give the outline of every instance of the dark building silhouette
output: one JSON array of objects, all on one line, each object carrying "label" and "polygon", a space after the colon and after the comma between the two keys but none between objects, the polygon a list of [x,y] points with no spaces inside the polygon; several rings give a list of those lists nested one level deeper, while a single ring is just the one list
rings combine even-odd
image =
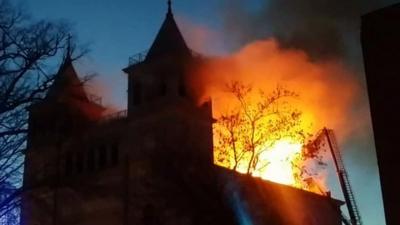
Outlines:
[{"label": "dark building silhouette", "polygon": [[364,61],[370,104],[377,155],[384,206],[387,225],[396,225],[400,224],[400,195],[398,190],[399,184],[398,168],[400,156],[399,145],[399,137],[400,119],[398,111],[400,107],[400,94],[399,90],[400,78],[400,68],[399,64],[400,56],[400,4],[396,4],[367,14],[362,17],[362,22],[361,37],[364,57]]},{"label": "dark building silhouette", "polygon": [[31,107],[28,147],[26,154],[24,187],[26,191],[23,196],[22,219],[24,225],[106,225],[213,224],[244,224],[250,220],[255,224],[282,225],[341,225],[340,208],[341,202],[327,197],[243,175],[213,165],[212,114],[211,101],[199,106],[188,90],[186,82],[187,71],[203,60],[192,53],[180,32],[169,7],[166,17],[158,34],[148,53],[138,55],[130,60],[130,65],[123,70],[128,74],[128,111],[111,117],[102,117],[102,107],[92,101],[85,92],[73,67],[68,53],[45,100]]}]

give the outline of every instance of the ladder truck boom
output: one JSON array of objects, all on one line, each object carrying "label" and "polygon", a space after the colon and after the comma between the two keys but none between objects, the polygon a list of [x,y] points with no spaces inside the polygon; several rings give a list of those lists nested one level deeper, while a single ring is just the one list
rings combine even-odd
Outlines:
[{"label": "ladder truck boom", "polygon": [[[345,168],[340,151],[336,142],[334,133],[332,129],[323,128],[319,133],[316,140],[320,140],[325,137],[327,141],[330,152],[332,156],[341,187],[345,200],[348,209],[351,225],[362,225],[362,223],[360,215],[351,186],[349,177]],[[348,220],[344,222],[348,225]]]}]

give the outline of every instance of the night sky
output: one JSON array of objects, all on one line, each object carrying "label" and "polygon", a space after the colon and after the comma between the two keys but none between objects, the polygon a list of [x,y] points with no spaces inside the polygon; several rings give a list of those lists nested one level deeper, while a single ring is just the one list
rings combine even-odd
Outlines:
[{"label": "night sky", "polygon": [[[75,65],[81,74],[96,73],[100,75],[94,80],[93,90],[102,96],[105,104],[116,109],[125,109],[127,84],[124,73],[120,70],[128,65],[128,57],[149,48],[165,16],[166,10],[166,0],[27,0],[20,0],[21,4],[29,11],[35,19],[65,20],[71,23],[80,43],[87,43],[91,51],[85,58]],[[222,0],[199,1],[191,0],[175,0],[173,4],[174,14],[190,47],[202,53],[216,55],[230,53],[235,47],[217,37],[224,31],[223,17],[225,8]],[[369,131],[364,136],[355,138],[345,146],[354,147],[345,154],[345,162],[349,170],[354,190],[363,219],[364,225],[385,225],[376,160],[373,146],[371,126],[369,124]],[[245,2],[249,9],[255,9],[261,5],[260,0],[249,0]],[[206,28],[208,32],[205,39],[200,40],[203,33],[196,33],[199,28]],[[332,185],[334,196],[338,197],[337,185]]]}]

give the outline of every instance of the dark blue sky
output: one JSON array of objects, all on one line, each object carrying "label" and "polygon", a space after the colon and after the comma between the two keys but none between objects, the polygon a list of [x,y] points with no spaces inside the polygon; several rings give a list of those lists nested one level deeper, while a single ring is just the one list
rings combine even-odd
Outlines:
[{"label": "dark blue sky", "polygon": [[[121,70],[127,65],[129,56],[149,48],[165,16],[166,10],[166,0],[24,0],[20,0],[32,14],[37,19],[65,20],[71,23],[81,43],[89,43],[90,53],[76,65],[81,74],[98,73],[96,88],[100,90],[106,104],[112,105],[120,109],[124,109],[126,102],[126,91],[127,85],[125,76]],[[364,225],[384,225],[384,220],[376,161],[372,146],[367,147],[372,150],[367,153],[363,151],[351,151],[345,157],[352,158],[348,162],[350,173],[353,177],[353,184],[364,221]],[[190,41],[196,39],[191,32],[193,28],[205,27],[209,30],[218,33],[223,25],[221,13],[223,0],[200,1],[196,0],[174,0],[173,5],[174,13],[180,25],[184,35],[189,39],[189,44],[193,48],[209,54],[223,54],[231,50],[223,41],[215,39],[209,39],[207,48],[198,49],[197,44]],[[260,0],[247,0],[248,7],[254,8],[259,5]],[[338,193],[337,187],[333,187],[334,193]]]},{"label": "dark blue sky", "polygon": [[[87,0],[71,0],[67,1],[57,0],[20,0],[23,4],[27,6],[34,18],[55,20],[62,19],[72,24],[81,43],[89,43],[90,54],[77,65],[82,73],[98,73],[100,82],[107,83],[108,94],[105,98],[105,102],[112,104],[119,108],[125,108],[125,89],[126,85],[121,69],[128,63],[128,57],[149,48],[165,16],[167,4],[165,0]],[[219,13],[221,1],[189,1],[173,1],[173,8],[178,21],[185,21],[186,27],[201,25],[217,31],[221,25]],[[216,48],[210,48],[215,53],[228,51],[222,44]],[[187,33],[187,29],[183,29],[183,34]],[[252,5],[256,5],[257,0]]]}]

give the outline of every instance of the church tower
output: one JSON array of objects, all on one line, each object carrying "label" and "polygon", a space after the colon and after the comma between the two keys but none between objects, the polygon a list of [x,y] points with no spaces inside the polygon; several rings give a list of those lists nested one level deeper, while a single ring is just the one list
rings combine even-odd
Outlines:
[{"label": "church tower", "polygon": [[[128,74],[128,112],[126,118],[102,118],[103,108],[90,100],[84,89],[72,64],[69,50],[45,99],[41,102],[32,106],[30,110],[30,128],[24,175],[24,188],[35,188],[23,196],[22,219],[25,225],[41,224],[46,225],[73,224],[80,225],[97,224],[102,225],[155,224],[157,218],[163,218],[173,214],[174,220],[195,217],[200,221],[203,213],[212,211],[218,208],[213,197],[206,197],[213,191],[197,193],[196,186],[208,184],[210,176],[206,175],[213,171],[212,114],[210,101],[200,106],[192,96],[187,85],[187,77],[191,68],[202,60],[194,56],[185,41],[175,21],[169,1],[166,17],[152,45],[144,58],[130,63],[123,71]],[[197,197],[208,203],[197,207],[200,211],[184,212]],[[196,184],[192,181],[196,176]]]},{"label": "church tower", "polygon": [[[37,140],[42,138],[35,138],[38,136],[55,134],[60,135],[64,138],[70,137],[84,131],[86,126],[87,127],[97,122],[102,116],[104,108],[90,99],[89,96],[84,89],[84,83],[79,79],[72,62],[71,56],[68,49],[68,51],[54,79],[53,83],[49,89],[45,99],[38,103],[30,107],[30,132],[29,134],[31,145],[35,145]],[[46,124],[42,122],[46,120]],[[45,141],[48,143],[49,139]]]},{"label": "church tower", "polygon": [[128,110],[130,115],[138,109],[148,107],[151,105],[157,105],[157,107],[163,107],[159,104],[172,104],[183,100],[191,101],[187,88],[185,76],[189,68],[196,60],[191,51],[188,47],[176,23],[171,8],[171,2],[169,1],[166,17],[153,43],[148,51],[145,55],[142,53],[131,58],[129,66],[123,70],[128,76]]},{"label": "church tower", "polygon": [[[35,221],[34,217],[38,215],[36,211],[35,201],[39,196],[44,197],[43,204],[51,206],[54,198],[51,197],[55,190],[48,192],[49,187],[54,188],[59,182],[62,157],[61,149],[65,143],[83,134],[89,129],[97,124],[102,116],[104,109],[100,104],[92,101],[84,89],[84,83],[79,79],[72,62],[71,53],[69,46],[65,57],[49,89],[45,98],[41,101],[30,106],[29,111],[29,126],[27,144],[27,150],[25,154],[24,171],[24,179],[23,184],[26,191],[23,198],[22,215],[22,224],[31,224]],[[52,212],[47,212],[45,219],[50,220]]]},{"label": "church tower", "polygon": [[[173,145],[167,148],[185,148],[184,142],[189,142],[195,139],[199,142],[198,145],[189,145],[195,148],[199,146],[199,151],[204,151],[205,161],[210,164],[213,164],[212,135],[212,115],[211,102],[207,102],[201,105],[199,105],[189,87],[188,78],[193,70],[202,60],[198,55],[194,54],[187,44],[175,20],[172,10],[171,1],[168,1],[168,8],[166,16],[156,37],[150,48],[146,54],[142,53],[131,58],[128,67],[122,70],[128,75],[128,118],[134,120],[143,116],[156,118],[160,121],[154,124],[161,125],[160,130],[169,130],[180,135],[179,139],[173,139]],[[167,124],[173,121],[172,118],[178,119],[173,126],[168,127]],[[164,118],[166,114],[170,115],[169,119]],[[194,154],[198,150],[192,150]]]}]

